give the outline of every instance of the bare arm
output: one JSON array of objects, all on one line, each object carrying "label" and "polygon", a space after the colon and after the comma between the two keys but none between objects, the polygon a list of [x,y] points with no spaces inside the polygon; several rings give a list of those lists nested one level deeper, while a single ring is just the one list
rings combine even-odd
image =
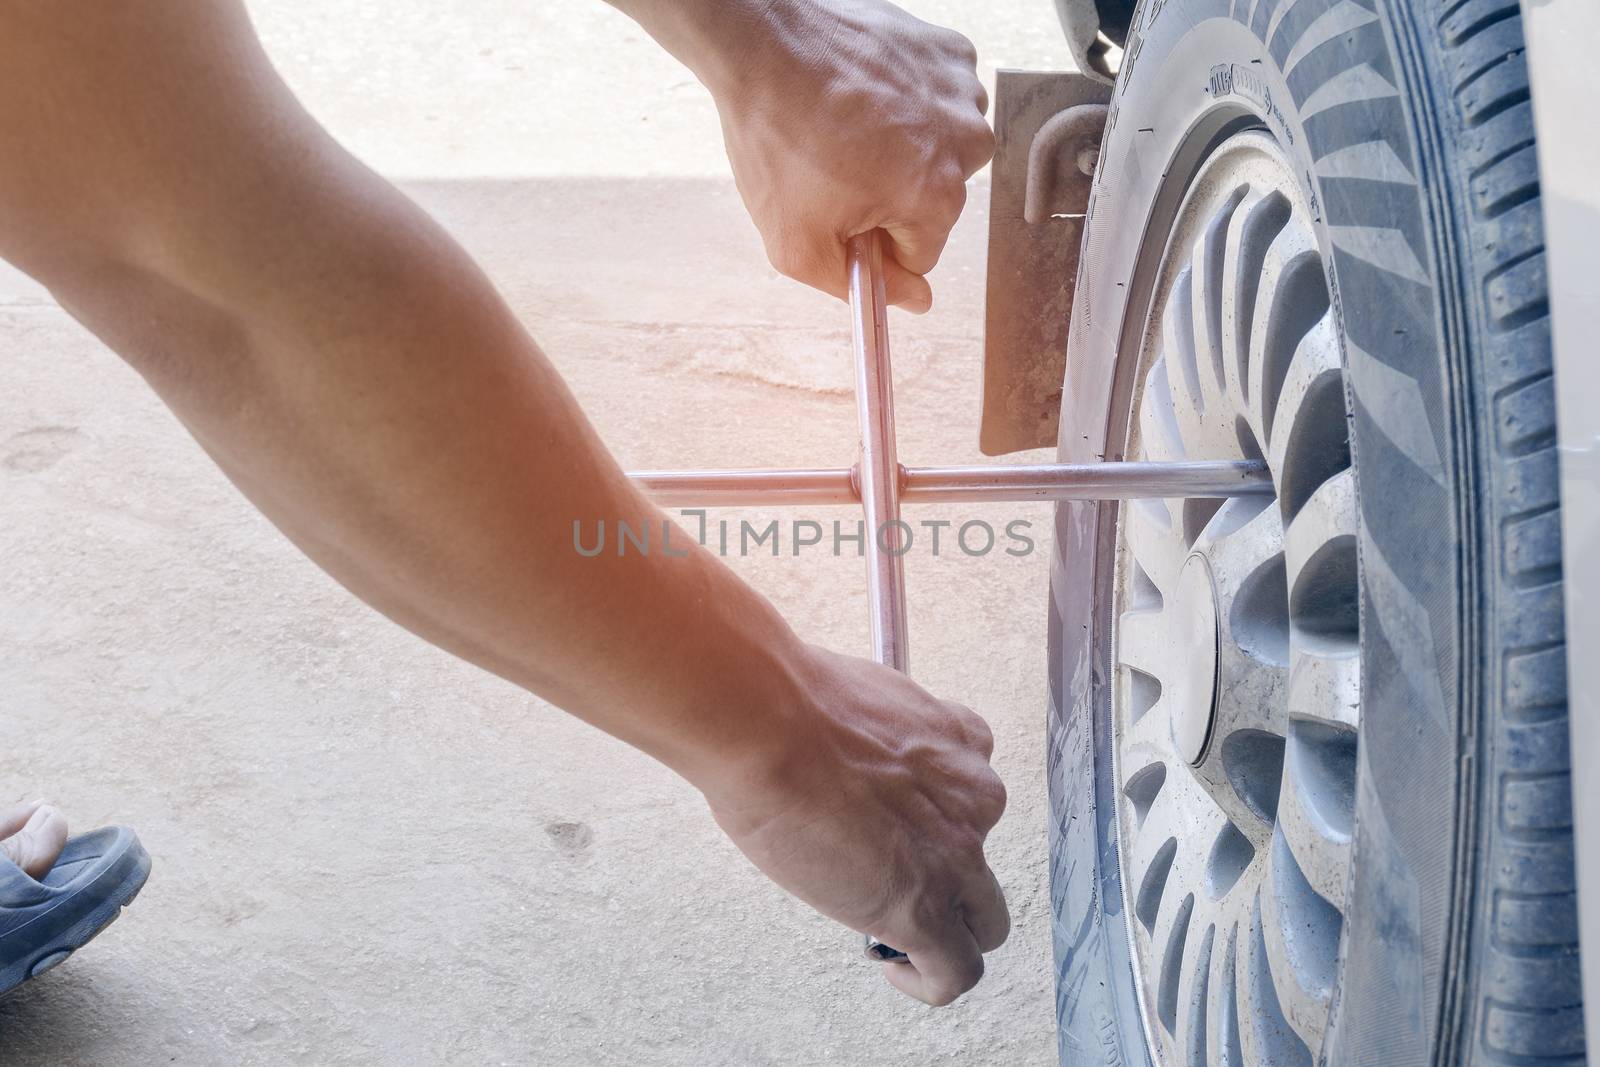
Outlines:
[{"label": "bare arm", "polygon": [[720,823],[767,874],[827,914],[913,951],[918,967],[891,979],[923,1000],[948,1001],[978,979],[982,952],[1005,938],[1005,908],[982,856],[982,840],[1004,805],[982,720],[886,671],[803,644],[762,597],[678,531],[682,555],[578,556],[572,544],[573,519],[662,528],[663,516],[636,492],[608,455],[558,375],[466,254],[418,208],[336,145],[281,85],[235,3],[0,3],[0,254],[29,272],[146,378],[232,480],[301,548],[363,599],[428,639],[516,682],[668,764],[704,791]]}]

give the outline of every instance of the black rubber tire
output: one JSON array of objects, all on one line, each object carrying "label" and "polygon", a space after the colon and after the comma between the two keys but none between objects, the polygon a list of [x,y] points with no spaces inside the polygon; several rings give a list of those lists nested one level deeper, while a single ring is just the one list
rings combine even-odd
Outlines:
[{"label": "black rubber tire", "polygon": [[[1132,363],[1152,280],[1176,202],[1208,147],[1245,125],[1269,130],[1296,166],[1322,215],[1318,236],[1346,344],[1345,376],[1361,516],[1363,702],[1352,870],[1336,999],[1322,1062],[1359,1065],[1584,1063],[1574,878],[1554,404],[1538,179],[1518,0],[1148,0],[1135,16],[1087,219],[1068,358],[1059,456],[1069,463],[1122,458]],[[1069,502],[1058,509],[1051,593],[1049,752],[1052,890],[1062,1063],[1149,1064],[1130,966],[1112,806],[1108,695],[1109,568],[1116,505]],[[1391,155],[1394,166],[1351,177],[1348,160]],[[1356,147],[1339,168],[1318,166],[1334,152]]]}]

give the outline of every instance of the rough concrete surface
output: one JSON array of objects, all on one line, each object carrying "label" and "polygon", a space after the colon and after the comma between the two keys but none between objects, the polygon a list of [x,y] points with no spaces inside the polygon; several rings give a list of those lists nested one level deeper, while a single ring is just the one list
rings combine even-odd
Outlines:
[{"label": "rough concrete surface", "polygon": [[[364,607],[305,560],[234,492],[136,376],[25,279],[0,272],[0,796],[47,794],[83,828],[113,822],[136,826],[157,862],[149,887],[120,922],[70,964],[0,1003],[0,1062],[10,1065],[283,1064],[1044,1064],[1054,1062],[1042,741],[1048,508],[944,507],[916,518],[1031,520],[1038,547],[1029,557],[913,552],[908,565],[914,675],[989,716],[1012,801],[990,850],[1014,911],[1014,933],[976,992],[942,1012],[905,1001],[857,958],[855,938],[768,885],[719,834],[695,792],[657,765],[500,680],[436,651]],[[333,5],[265,0],[251,8],[284,74],[334,133],[431,209],[474,252],[565,374],[625,465],[848,464],[855,436],[844,309],[773,275],[731,186],[710,101],[689,76],[598,0]],[[902,457],[917,463],[975,462],[986,188],[980,183],[935,280],[936,311],[892,320]],[[730,560],[814,639],[849,652],[867,647],[861,562],[815,554]],[[993,10],[975,0],[928,0],[912,8],[973,35],[987,65],[1053,66],[1066,56],[1047,0]]]}]

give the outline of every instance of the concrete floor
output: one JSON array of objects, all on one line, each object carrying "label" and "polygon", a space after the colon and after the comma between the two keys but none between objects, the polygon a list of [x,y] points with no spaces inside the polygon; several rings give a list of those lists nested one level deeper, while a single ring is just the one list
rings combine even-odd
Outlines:
[{"label": "concrete floor", "polygon": [[[1045,1064],[1054,1062],[1042,746],[1048,509],[1032,506],[919,512],[919,517],[1031,520],[1039,548],[1029,557],[912,554],[909,564],[914,674],[990,717],[1012,802],[990,851],[1013,908],[1014,933],[976,992],[943,1012],[907,1002],[855,957],[856,939],[771,887],[721,838],[696,793],[655,764],[503,682],[436,651],[366,609],[302,558],[243,502],[133,374],[24,279],[0,272],[0,794],[48,794],[84,828],[111,821],[136,826],[157,861],[151,884],[119,924],[69,965],[0,1003],[0,1057],[7,1065],[282,1064]],[[729,181],[711,106],[698,86],[615,13],[593,0],[337,5],[280,0],[253,6],[269,48],[314,112],[361,155],[401,181],[477,255],[565,373],[625,465],[847,464],[855,438],[843,308],[772,274]],[[986,189],[981,183],[935,278],[936,312],[893,320],[902,455],[915,463],[975,462]],[[812,638],[850,652],[866,648],[861,563],[821,555],[731,560]],[[1048,0],[1028,0],[998,17],[976,0],[927,0],[912,9],[973,35],[987,64],[1049,67],[1065,61]]]}]

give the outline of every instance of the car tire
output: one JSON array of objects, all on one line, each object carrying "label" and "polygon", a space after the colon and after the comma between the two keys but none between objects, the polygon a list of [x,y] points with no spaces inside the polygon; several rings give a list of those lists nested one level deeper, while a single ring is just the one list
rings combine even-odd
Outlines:
[{"label": "car tire", "polygon": [[[1127,459],[1136,373],[1170,228],[1208,155],[1243,130],[1271,139],[1301,181],[1337,323],[1359,520],[1360,735],[1356,749],[1349,873],[1326,1033],[1306,1062],[1359,1065],[1584,1063],[1585,1051],[1578,959],[1554,405],[1538,176],[1518,2],[1505,0],[1148,0],[1134,16],[1086,219],[1064,385],[1059,456],[1063,462]],[[1050,594],[1047,764],[1051,813],[1051,874],[1061,1063],[1156,1064],[1150,1012],[1142,1008],[1118,838],[1113,595],[1121,508],[1114,502],[1059,504]],[[1180,1062],[1234,1063],[1215,1037]]]}]

